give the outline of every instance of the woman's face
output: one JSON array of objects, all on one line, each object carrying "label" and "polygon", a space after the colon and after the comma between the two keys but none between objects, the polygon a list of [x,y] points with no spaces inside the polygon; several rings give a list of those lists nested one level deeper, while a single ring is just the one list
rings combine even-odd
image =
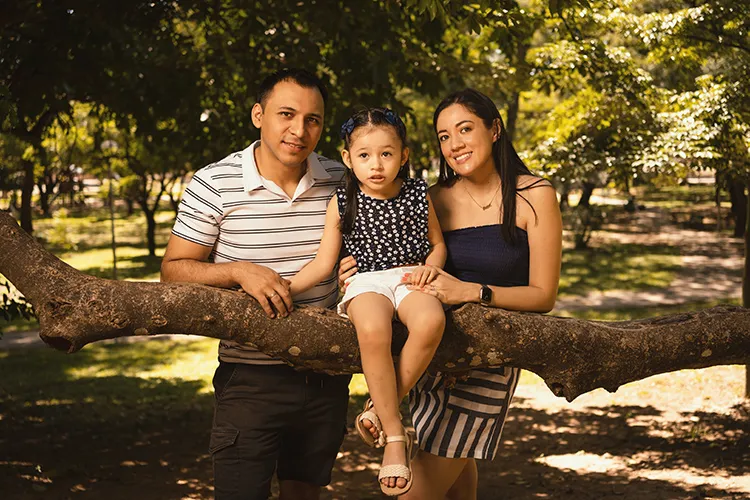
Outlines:
[{"label": "woman's face", "polygon": [[441,150],[449,166],[458,175],[466,177],[481,173],[485,174],[490,170],[495,168],[492,156],[492,146],[497,137],[496,131],[487,128],[482,119],[460,104],[452,104],[439,114],[436,124],[436,130]]}]

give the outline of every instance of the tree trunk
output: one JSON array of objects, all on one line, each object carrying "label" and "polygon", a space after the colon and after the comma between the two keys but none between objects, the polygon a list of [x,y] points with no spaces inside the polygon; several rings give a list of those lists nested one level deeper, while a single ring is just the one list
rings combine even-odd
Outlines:
[{"label": "tree trunk", "polygon": [[150,258],[156,256],[156,250],[155,233],[156,229],[155,214],[155,210],[153,211],[142,207],[147,223],[147,245]]},{"label": "tree trunk", "polygon": [[[742,290],[743,306],[747,308],[750,304],[750,228],[746,227],[744,232],[745,246],[745,257],[743,279],[743,288]],[[750,398],[750,364],[746,364],[746,375],[745,398]],[[746,221],[750,224],[750,213],[746,213]],[[747,212],[750,212],[750,203],[745,202]],[[750,177],[747,182],[748,188],[748,193],[750,193]]]},{"label": "tree trunk", "polygon": [[514,138],[516,127],[519,109],[520,93],[515,91],[511,96],[507,107],[508,119],[507,118],[506,130],[508,134],[509,139],[512,141]]},{"label": "tree trunk", "polygon": [[716,171],[715,176],[715,189],[714,198],[716,209],[717,218],[717,222],[716,229],[717,233],[723,231],[723,224],[721,208],[721,177],[718,171]]},{"label": "tree trunk", "polygon": [[741,179],[735,178],[731,178],[728,182],[728,190],[730,195],[731,209],[735,223],[734,230],[734,237],[739,238],[744,237],[748,218],[747,214],[748,208],[747,197],[745,193],[745,184]]},{"label": "tree trunk", "polygon": [[22,160],[24,168],[24,176],[22,190],[20,217],[20,222],[21,226],[27,233],[32,234],[33,232],[32,215],[32,199],[34,184],[34,165],[32,161],[28,160]]},{"label": "tree trunk", "polygon": [[[45,251],[37,241],[19,229],[11,215],[0,213],[0,271],[34,306],[40,320],[42,340],[53,347],[72,353],[95,341],[134,335],[143,336],[168,333],[190,334],[246,342],[293,365],[328,373],[348,373],[361,371],[356,336],[352,325],[332,311],[314,307],[298,308],[286,319],[270,319],[250,296],[245,293],[192,284],[115,281],[86,276]],[[446,330],[430,370],[453,371],[507,364],[532,371],[542,377],[553,392],[569,401],[600,386],[612,392],[625,383],[672,370],[742,363],[750,361],[750,309],[724,306],[689,314],[680,314],[645,320],[608,323],[514,312],[468,304],[447,313]],[[399,351],[406,337],[403,326],[394,326],[394,351]]]},{"label": "tree trunk", "polygon": [[570,191],[570,187],[569,183],[565,183],[562,187],[560,191],[560,202],[559,204],[561,212],[565,212],[569,208],[570,204],[569,199]]},{"label": "tree trunk", "polygon": [[597,184],[587,181],[582,182],[583,188],[582,194],[577,206],[584,207],[590,207],[590,199]]},{"label": "tree trunk", "polygon": [[46,190],[46,185],[41,180],[37,183],[37,187],[39,192],[39,203],[44,217],[50,217],[49,196]]}]

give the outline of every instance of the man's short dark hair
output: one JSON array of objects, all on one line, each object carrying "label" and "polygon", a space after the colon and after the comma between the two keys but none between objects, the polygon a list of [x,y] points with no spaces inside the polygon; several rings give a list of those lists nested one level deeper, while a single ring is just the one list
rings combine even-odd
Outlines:
[{"label": "man's short dark hair", "polygon": [[295,68],[285,68],[274,73],[266,77],[262,82],[257,93],[256,102],[264,106],[269,95],[277,84],[284,81],[292,81],[305,88],[317,88],[321,94],[325,105],[327,103],[328,93],[324,83],[314,74],[303,69]]}]

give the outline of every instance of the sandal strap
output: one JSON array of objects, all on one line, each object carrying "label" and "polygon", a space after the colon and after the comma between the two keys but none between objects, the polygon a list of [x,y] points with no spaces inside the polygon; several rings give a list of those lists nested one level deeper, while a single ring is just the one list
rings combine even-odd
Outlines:
[{"label": "sandal strap", "polygon": [[411,477],[411,473],[410,468],[402,464],[392,464],[390,465],[386,465],[381,467],[378,477],[381,479],[391,477],[399,478],[403,478],[408,481]]},{"label": "sandal strap", "polygon": [[395,436],[390,436],[386,437],[385,441],[386,443],[397,442],[408,442],[407,436],[403,435],[397,435]]},{"label": "sandal strap", "polygon": [[[377,414],[373,411],[368,409],[362,412],[358,417],[359,421],[365,420],[369,420],[372,424],[378,431],[378,439],[373,438],[375,443],[375,447],[380,447],[384,446],[386,442],[385,435],[384,431],[383,431],[381,422]],[[368,408],[372,408],[372,404],[370,404]]]}]

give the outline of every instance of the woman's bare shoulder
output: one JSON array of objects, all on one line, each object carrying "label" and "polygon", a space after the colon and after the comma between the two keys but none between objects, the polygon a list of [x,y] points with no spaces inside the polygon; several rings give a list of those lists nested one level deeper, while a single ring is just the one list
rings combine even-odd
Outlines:
[{"label": "woman's bare shoulder", "polygon": [[554,188],[550,181],[538,176],[532,175],[520,175],[517,180],[517,190],[526,190],[530,191],[538,187],[545,187]]}]

